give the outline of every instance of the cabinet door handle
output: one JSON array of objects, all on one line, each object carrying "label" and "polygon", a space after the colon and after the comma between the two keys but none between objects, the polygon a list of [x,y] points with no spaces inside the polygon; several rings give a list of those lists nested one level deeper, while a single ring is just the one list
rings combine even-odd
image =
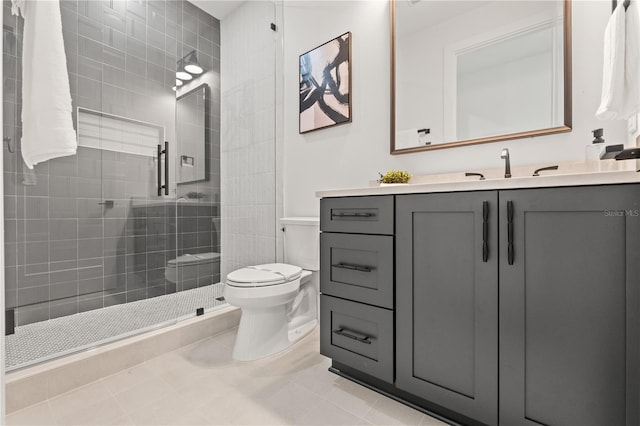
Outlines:
[{"label": "cabinet door handle", "polygon": [[513,207],[513,201],[507,201],[507,209],[508,231],[507,229],[508,237],[508,264],[513,266],[514,262],[514,233],[513,214],[514,216]]},{"label": "cabinet door handle", "polygon": [[371,344],[371,337],[363,334],[348,330],[344,328],[339,328],[339,329],[331,331],[335,334],[354,340],[358,341],[365,344]]},{"label": "cabinet door handle", "polygon": [[157,147],[157,195],[160,196],[162,195],[162,177],[161,164],[162,156],[163,152],[161,144],[158,144]]},{"label": "cabinet door handle", "polygon": [[343,263],[339,263],[337,264],[333,264],[332,267],[334,267],[344,269],[354,270],[362,272],[371,272],[374,268],[367,266]]},{"label": "cabinet door handle", "polygon": [[483,201],[483,233],[482,248],[483,252],[482,253],[482,258],[483,262],[487,262],[489,254],[488,237],[488,227],[489,209],[489,205],[488,201]]},{"label": "cabinet door handle", "polygon": [[164,154],[165,158],[164,169],[164,187],[163,185],[165,195],[169,195],[169,142],[165,140],[165,145]]},{"label": "cabinet door handle", "polygon": [[[160,196],[163,194],[163,188],[165,196],[169,194],[169,143],[165,140],[164,150],[162,149],[162,145],[160,144],[157,145],[157,195]],[[162,183],[162,178],[161,163],[163,154],[165,159],[164,166],[164,186]]]},{"label": "cabinet door handle", "polygon": [[339,218],[363,218],[374,217],[377,215],[374,213],[369,212],[363,213],[356,212],[336,213],[332,212],[331,217],[334,218],[334,217]]}]

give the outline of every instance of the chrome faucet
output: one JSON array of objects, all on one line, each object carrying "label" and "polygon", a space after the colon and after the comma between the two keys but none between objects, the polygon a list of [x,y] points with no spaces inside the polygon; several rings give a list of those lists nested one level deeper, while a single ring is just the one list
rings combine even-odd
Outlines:
[{"label": "chrome faucet", "polygon": [[510,162],[510,158],[508,148],[503,148],[502,151],[501,155],[501,159],[505,159],[505,173],[504,177],[507,178],[511,178]]}]

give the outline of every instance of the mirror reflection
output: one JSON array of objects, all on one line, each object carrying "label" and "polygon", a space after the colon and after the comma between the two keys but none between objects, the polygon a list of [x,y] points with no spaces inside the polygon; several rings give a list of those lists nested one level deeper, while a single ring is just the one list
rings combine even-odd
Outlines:
[{"label": "mirror reflection", "polygon": [[399,0],[391,3],[395,13],[395,115],[391,118],[396,130],[392,154],[517,138],[570,130],[570,71],[565,64],[570,53],[565,35],[568,28],[568,1],[441,1]]},{"label": "mirror reflection", "polygon": [[178,149],[179,149],[176,175],[178,185],[192,182],[208,180],[208,156],[206,152],[208,143],[206,127],[208,86],[204,84],[177,98],[176,110],[177,118],[176,125],[177,129]]}]

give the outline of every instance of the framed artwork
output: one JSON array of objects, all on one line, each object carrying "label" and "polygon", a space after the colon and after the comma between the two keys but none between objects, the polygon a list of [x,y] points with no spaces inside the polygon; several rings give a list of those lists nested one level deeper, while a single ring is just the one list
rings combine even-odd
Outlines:
[{"label": "framed artwork", "polygon": [[304,133],[341,124],[351,122],[351,33],[347,32],[299,56],[299,132]]}]

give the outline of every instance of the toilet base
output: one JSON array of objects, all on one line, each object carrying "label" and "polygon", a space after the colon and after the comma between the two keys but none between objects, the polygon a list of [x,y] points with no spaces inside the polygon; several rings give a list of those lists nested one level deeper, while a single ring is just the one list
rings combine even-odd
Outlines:
[{"label": "toilet base", "polygon": [[288,332],[288,337],[290,342],[294,343],[298,340],[304,337],[316,328],[318,321],[315,319],[311,320],[306,323],[291,329]]},{"label": "toilet base", "polygon": [[252,361],[270,356],[285,350],[315,329],[318,323],[315,319],[289,330],[286,320],[286,307],[266,309],[243,309],[232,354],[232,358],[237,361]]},{"label": "toilet base", "polygon": [[269,356],[288,348],[291,344],[288,335],[288,329],[286,315],[286,305],[281,305],[264,309],[254,308],[243,308],[232,356],[234,360],[241,361],[251,361]]}]

